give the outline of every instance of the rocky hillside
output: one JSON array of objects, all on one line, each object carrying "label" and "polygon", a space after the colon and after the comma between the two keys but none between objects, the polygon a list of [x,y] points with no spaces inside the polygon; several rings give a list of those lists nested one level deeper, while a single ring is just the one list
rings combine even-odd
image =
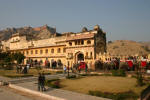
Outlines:
[{"label": "rocky hillside", "polygon": [[142,55],[149,54],[150,52],[150,43],[148,42],[138,42],[126,40],[118,40],[111,42],[110,40],[107,45],[107,50],[110,54],[115,55],[135,55],[137,54]]},{"label": "rocky hillside", "polygon": [[0,30],[0,41],[4,40],[8,40],[11,36],[13,34],[18,33],[27,35],[27,39],[44,39],[55,36],[59,35],[59,33],[56,33],[56,29],[54,28],[52,28],[46,25],[43,26],[34,28],[30,27],[26,27],[16,28],[9,28],[2,30]]}]

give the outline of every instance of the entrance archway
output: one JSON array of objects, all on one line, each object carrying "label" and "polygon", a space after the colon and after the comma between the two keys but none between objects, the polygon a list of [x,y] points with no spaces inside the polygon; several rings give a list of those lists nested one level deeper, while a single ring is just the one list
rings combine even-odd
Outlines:
[{"label": "entrance archway", "polygon": [[79,63],[80,61],[84,61],[84,54],[81,52],[77,52],[75,55],[75,63]]},{"label": "entrance archway", "polygon": [[80,52],[77,56],[77,60],[80,61],[84,61],[84,55],[81,53]]}]

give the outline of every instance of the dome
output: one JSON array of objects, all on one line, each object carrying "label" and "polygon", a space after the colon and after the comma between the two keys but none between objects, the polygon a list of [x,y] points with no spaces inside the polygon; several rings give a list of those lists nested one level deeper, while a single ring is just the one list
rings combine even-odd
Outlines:
[{"label": "dome", "polygon": [[85,27],[83,27],[82,30],[82,32],[87,32],[89,30]]},{"label": "dome", "polygon": [[95,25],[94,28],[94,30],[99,30],[100,29],[99,25]]}]

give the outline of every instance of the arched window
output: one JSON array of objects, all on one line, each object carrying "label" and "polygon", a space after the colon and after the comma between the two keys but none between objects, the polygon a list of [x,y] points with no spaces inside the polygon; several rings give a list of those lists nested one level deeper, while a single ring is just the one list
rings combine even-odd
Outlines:
[{"label": "arched window", "polygon": [[93,55],[91,51],[90,55],[91,59],[93,56],[91,55]]},{"label": "arched window", "polygon": [[66,52],[66,48],[63,48],[63,52],[65,53]]},{"label": "arched window", "polygon": [[69,46],[72,46],[72,42],[69,42]]},{"label": "arched window", "polygon": [[46,49],[45,51],[46,55],[48,53],[48,49]]},{"label": "arched window", "polygon": [[26,52],[27,56],[29,53],[27,50]]},{"label": "arched window", "polygon": [[87,44],[91,44],[91,41],[89,40],[88,39]]},{"label": "arched window", "polygon": [[75,45],[77,45],[77,41],[75,41]]},{"label": "arched window", "polygon": [[88,57],[88,52],[86,52],[86,57]]},{"label": "arched window", "polygon": [[44,53],[42,52],[44,51],[40,50],[40,54]]},{"label": "arched window", "polygon": [[51,49],[51,53],[54,53],[54,49]]},{"label": "arched window", "polygon": [[61,51],[61,49],[59,47],[57,50],[57,53],[60,53]]},{"label": "arched window", "polygon": [[31,50],[31,54],[33,54],[33,50]]},{"label": "arched window", "polygon": [[35,50],[35,54],[38,54],[38,50]]},{"label": "arched window", "polygon": [[84,43],[84,40],[81,40],[81,45],[85,44]]}]

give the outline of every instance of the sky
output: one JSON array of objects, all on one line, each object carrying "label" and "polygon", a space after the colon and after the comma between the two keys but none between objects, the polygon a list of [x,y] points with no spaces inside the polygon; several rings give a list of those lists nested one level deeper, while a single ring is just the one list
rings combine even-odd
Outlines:
[{"label": "sky", "polygon": [[52,27],[56,27],[57,32],[79,32],[81,31],[83,27],[87,27],[91,31],[96,24],[97,24],[106,32],[107,40],[107,41],[122,40],[146,41],[150,41],[150,0],[0,0],[0,30],[7,28],[28,26],[35,27],[41,26],[47,24],[47,25]]}]

